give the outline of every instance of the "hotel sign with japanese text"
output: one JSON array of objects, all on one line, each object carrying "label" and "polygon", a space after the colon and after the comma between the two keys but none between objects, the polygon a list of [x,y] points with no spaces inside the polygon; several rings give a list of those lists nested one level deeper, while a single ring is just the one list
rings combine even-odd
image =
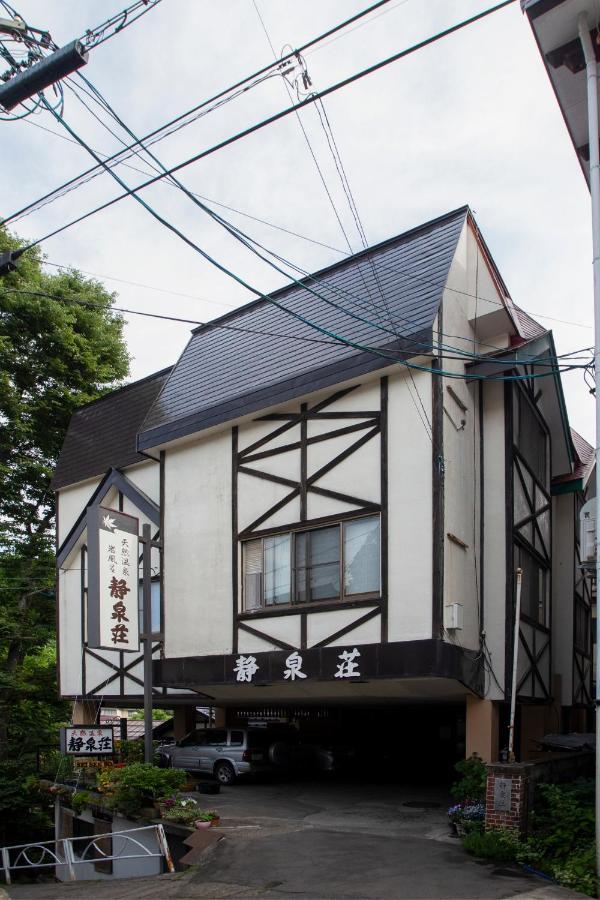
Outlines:
[{"label": "hotel sign with japanese text", "polygon": [[101,726],[76,725],[61,728],[61,752],[70,755],[114,755],[114,733],[112,727]]},{"label": "hotel sign with japanese text", "polygon": [[139,651],[138,588],[139,581],[138,548],[139,519],[119,511],[99,506],[88,509],[87,518],[88,546],[88,564],[87,633],[88,647],[127,651]]}]

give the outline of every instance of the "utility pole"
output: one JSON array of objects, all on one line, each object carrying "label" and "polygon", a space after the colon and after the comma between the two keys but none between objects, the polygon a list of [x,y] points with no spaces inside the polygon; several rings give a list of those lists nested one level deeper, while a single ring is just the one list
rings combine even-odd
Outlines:
[{"label": "utility pole", "polygon": [[143,658],[144,708],[144,761],[151,764],[153,760],[153,707],[152,648],[152,578],[151,573],[152,549],[157,548],[162,551],[162,541],[153,541],[151,537],[151,527],[148,523],[142,526],[142,536],[139,541],[143,544],[142,567],[143,629],[141,636],[144,645]]},{"label": "utility pole", "polygon": [[[586,65],[587,87],[588,135],[592,224],[593,259],[594,315],[594,342],[596,435],[595,440],[596,488],[596,529],[600,522],[600,492],[598,482],[598,477],[600,470],[600,149],[599,142],[600,138],[598,108],[598,67],[595,51],[590,34],[590,28],[586,13],[581,13],[578,20],[578,30]],[[596,857],[597,869],[600,873],[600,673],[599,669],[600,657],[600,615],[598,615],[598,586],[600,582],[600,555],[598,545],[598,531],[596,531],[596,566],[595,570],[596,584],[596,731]]]}]

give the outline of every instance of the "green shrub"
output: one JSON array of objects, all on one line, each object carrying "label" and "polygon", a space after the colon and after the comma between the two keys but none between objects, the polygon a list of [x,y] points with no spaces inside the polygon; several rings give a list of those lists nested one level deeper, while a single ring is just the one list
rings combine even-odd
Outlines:
[{"label": "green shrub", "polygon": [[91,794],[87,791],[78,791],[71,796],[71,806],[75,812],[80,813],[87,807],[90,806],[91,800]]},{"label": "green shrub", "polygon": [[39,773],[40,777],[47,777],[54,781],[60,781],[73,776],[74,767],[73,762],[73,757],[62,753],[58,750],[47,750],[39,754]]},{"label": "green shrub", "polygon": [[571,855],[564,863],[553,866],[552,876],[562,885],[573,890],[588,894],[596,898],[598,888],[596,875],[595,846],[593,845],[585,849]]},{"label": "green shrub", "polygon": [[469,831],[463,838],[463,845],[468,852],[475,856],[497,862],[506,862],[514,860],[518,841],[512,833],[505,830],[497,829],[484,832],[477,830]]},{"label": "green shrub", "polygon": [[152,805],[155,800],[183,787],[187,779],[187,775],[183,770],[175,769],[163,769],[146,763],[134,763],[123,768],[111,770],[108,781],[105,772],[101,779],[101,789],[106,795],[109,805],[126,814],[138,814],[142,808]]},{"label": "green shrub", "polygon": [[455,770],[462,777],[451,786],[451,795],[460,801],[467,800],[475,802],[477,801],[484,802],[486,793],[487,771],[487,767],[479,757],[474,755],[469,758],[464,760],[460,760],[455,766]]},{"label": "green shrub", "polygon": [[533,864],[547,860],[553,863],[565,860],[573,854],[593,843],[595,834],[595,821],[593,791],[588,782],[581,781],[568,785],[541,784],[536,787],[534,802],[534,811],[531,818],[530,827],[531,838],[524,842],[523,854],[529,854],[529,860]]}]

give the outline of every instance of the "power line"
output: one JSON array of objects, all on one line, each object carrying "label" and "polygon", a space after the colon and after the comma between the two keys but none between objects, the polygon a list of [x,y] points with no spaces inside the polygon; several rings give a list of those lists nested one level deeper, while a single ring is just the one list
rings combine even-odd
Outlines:
[{"label": "power line", "polygon": [[[368,15],[375,10],[387,4],[391,0],[378,0],[374,3],[307,42],[296,51],[291,52],[282,57],[278,64],[271,63],[200,103],[144,136],[143,140],[147,141],[158,136],[167,129],[179,123],[179,127],[184,127],[186,118],[215,103],[238,89],[240,94],[249,88],[244,87],[267,73],[278,74],[283,71],[281,67],[295,57],[296,52],[302,52],[306,50]],[[40,199],[44,200],[53,194],[94,172],[98,173],[102,171],[102,166],[96,165],[68,181]],[[33,203],[4,219],[4,224],[9,222],[39,201]],[[126,151],[119,151],[106,161],[112,161]],[[137,144],[132,144],[127,150],[131,150]]]},{"label": "power line", "polygon": [[[203,256],[208,261],[237,281],[260,296],[262,292],[258,291],[207,254],[196,244],[188,238],[178,229],[161,216],[122,181],[120,177],[101,160],[95,153],[67,124],[55,110],[50,109],[54,116],[69,132],[109,173],[132,196],[155,218]],[[180,189],[216,221],[228,230],[230,234],[242,243],[257,256],[286,276],[286,273],[251,246],[246,235],[198,201],[179,180],[173,179]],[[336,304],[312,290],[304,284],[303,287],[328,304],[341,311],[350,317],[368,324],[377,329],[388,331],[380,324],[378,325],[346,309],[341,308]],[[103,105],[123,128],[135,139],[136,143],[140,143],[136,136],[117,115],[107,102],[85,78],[84,80],[101,100]],[[145,148],[142,149],[168,174],[160,160]],[[251,243],[258,245],[256,241],[249,239]],[[407,338],[409,343],[418,343]],[[465,351],[464,356],[473,356]],[[397,332],[393,331],[394,337],[398,337]],[[294,279],[298,285],[301,283]]]},{"label": "power line", "polygon": [[[334,332],[325,331],[304,317],[299,315],[276,301],[271,296],[263,294],[244,280],[208,254],[198,245],[185,236],[180,230],[166,220],[141,198],[135,195],[135,199],[158,221],[178,236],[210,263],[236,281],[253,292],[274,303],[287,313],[335,339],[345,342],[350,346],[380,355],[377,350],[350,342]],[[230,234],[240,241],[254,253],[284,274],[285,273],[255,250],[248,242],[245,235],[217,214],[208,209],[199,201],[191,196],[195,203],[228,230]],[[375,328],[387,331],[384,327],[371,322],[336,304],[294,279],[298,285],[303,287],[328,304],[341,311],[350,317],[368,324]],[[95,159],[99,159],[94,152],[70,127],[59,115],[46,104],[55,117],[67,130]],[[102,102],[117,122],[135,138],[135,136],[109,105],[107,101],[102,98]],[[133,194],[128,187],[113,170],[109,169],[109,173],[120,185]],[[163,168],[162,164],[158,158],[144,147],[146,153]],[[182,183],[174,179],[183,192],[190,196],[189,192]],[[416,342],[406,338],[405,342],[425,346],[420,342]],[[463,355],[474,358],[474,354],[470,354],[463,351]],[[419,368],[413,365],[408,368]],[[90,85],[95,92],[96,88]],[[397,332],[392,332],[397,337]]]},{"label": "power line", "polygon": [[[347,252],[324,242],[300,233],[222,202],[210,197],[194,192],[190,193],[207,203],[225,209],[238,215],[292,236],[345,256]],[[62,140],[79,147],[78,142],[71,138],[30,119],[25,119],[26,124],[34,126]],[[59,198],[58,196],[22,214],[10,217],[2,222],[16,221],[38,210]],[[143,175],[149,175],[147,171],[121,161],[116,163]],[[109,155],[96,149],[96,153],[106,161],[110,159]],[[161,181],[160,184],[165,184],[171,187],[176,187],[171,181]]]},{"label": "power line", "polygon": [[[347,234],[323,173],[320,166],[301,118],[299,113],[296,109],[296,118],[301,131],[327,197],[335,217],[339,225],[349,250],[352,255],[352,248]],[[257,0],[252,0],[256,12],[265,35],[274,57],[277,61],[277,55],[271,40],[264,21],[257,4]],[[293,103],[293,99],[290,88],[284,77],[284,85],[290,101]]]},{"label": "power line", "polygon": [[154,184],[162,178],[169,176],[194,163],[280,120],[298,109],[313,103],[318,99],[329,95],[382,68],[442,39],[447,36],[476,22],[517,1],[515,0],[501,0],[503,1],[485,10],[368,67],[306,98],[295,105],[282,110],[198,153],[165,171],[165,173],[154,177],[100,205],[38,239],[32,242],[24,249],[28,249],[58,234],[103,210],[108,208],[126,197],[137,193]]},{"label": "power line", "polygon": [[[191,246],[199,252],[215,265],[230,274],[228,270],[225,269],[205,254],[203,252],[199,247],[188,239],[177,229],[161,217],[147,204],[139,198],[135,198],[139,202],[156,218],[163,224],[164,224],[181,237]],[[256,252],[247,242],[244,238],[248,237],[237,229],[233,229],[225,220],[213,213],[196,200],[193,201],[206,212],[207,212],[221,224],[228,229],[229,232],[235,237],[242,241],[242,243],[254,252]],[[381,326],[362,318],[347,310],[343,309],[336,304],[333,303],[321,295],[318,294],[314,291],[311,292],[330,305],[334,306],[336,309],[340,309],[351,317],[367,323],[376,328],[383,328]],[[128,131],[133,138],[137,137],[127,127],[123,121],[119,118],[115,112],[110,106],[107,101],[98,94],[98,96],[102,101],[103,106],[105,107],[120,125]],[[76,139],[83,146],[96,158],[93,151],[81,140],[59,116],[55,113],[56,116],[67,129]],[[110,173],[113,178],[118,181],[121,186],[127,187],[123,181],[111,170]],[[174,179],[178,187],[180,187],[183,192],[189,195],[189,193],[185,187],[178,181]],[[145,152],[149,154],[160,166],[164,168],[158,159],[145,148],[144,147]],[[474,358],[474,354],[467,354],[465,351],[464,355]],[[262,259],[268,262],[261,254],[257,254]],[[425,412],[422,402],[419,395],[419,399],[424,412]],[[285,274],[283,271],[276,266],[274,266],[279,271]],[[90,87],[97,93],[95,88],[90,84]],[[290,267],[294,265],[286,261]],[[256,293],[261,293],[252,288],[251,288]],[[394,336],[398,336],[394,330]],[[381,286],[378,281],[379,286],[381,292]],[[305,289],[311,290],[307,288],[304,284]],[[299,283],[295,278],[297,285]],[[86,83],[90,83],[86,80]],[[413,340],[411,343],[415,343]],[[270,263],[271,265],[275,264]]]},{"label": "power line", "polygon": [[[46,299],[56,302],[78,305],[87,308],[96,309],[107,312],[115,312],[197,326],[208,326],[212,329],[252,334],[267,337],[273,337],[304,342],[339,346],[347,343],[342,339],[328,340],[294,334],[269,331],[228,324],[217,321],[204,321],[172,316],[127,308],[112,305],[108,306],[79,298],[59,296],[43,291],[37,291],[26,289],[6,289],[1,294],[22,294]],[[532,362],[541,366],[553,366],[563,359],[572,359],[578,351],[573,351],[568,354],[534,360],[522,359],[517,363],[525,363]],[[463,357],[444,354],[440,356],[436,353],[436,358],[464,361]],[[483,355],[477,359],[483,361],[490,361],[489,357]],[[587,368],[583,366],[569,366],[569,368]],[[433,355],[433,346],[431,346],[429,355]],[[378,348],[364,348],[370,351]],[[504,363],[514,365],[514,361]]]},{"label": "power line", "polygon": [[[262,246],[218,215],[210,210],[189,192],[187,188],[177,179],[170,175],[174,183],[198,206],[207,213],[248,249],[282,274],[286,275],[285,271],[258,252],[251,244],[255,244],[277,258],[282,259]],[[218,263],[202,251],[197,245],[190,241],[177,229],[169,223],[151,207],[136,195],[135,199],[143,205],[146,210],[158,220],[202,254],[206,259],[219,267]],[[85,77],[81,76],[85,82],[97,96],[102,105],[122,128],[136,141],[137,137],[118,115],[108,102]],[[382,327],[348,310],[341,307],[304,285],[305,289],[336,309],[342,311],[348,316],[378,329]],[[56,118],[69,132],[94,158],[98,159],[95,153],[67,124],[58,114],[54,113]],[[159,159],[141,143],[141,147],[161,168],[165,168]],[[112,169],[108,169],[110,175],[123,187],[127,188],[126,184],[116,175]],[[408,340],[412,343],[422,347],[422,343]],[[397,337],[397,332],[392,329],[390,333]],[[298,268],[284,260],[291,268]],[[294,277],[296,284],[300,286],[300,282]],[[259,292],[254,289],[255,294]]]}]

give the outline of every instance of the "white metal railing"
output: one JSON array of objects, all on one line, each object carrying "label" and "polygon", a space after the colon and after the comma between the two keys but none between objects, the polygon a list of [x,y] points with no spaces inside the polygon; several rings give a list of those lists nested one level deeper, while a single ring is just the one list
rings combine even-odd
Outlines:
[{"label": "white metal railing", "polygon": [[[122,860],[154,858],[164,857],[169,872],[175,872],[163,826],[157,824],[128,830],[99,834],[92,838],[88,836],[64,838],[58,840],[1,847],[2,867],[7,885],[11,883],[11,871],[42,867],[64,866],[68,869],[70,881],[76,881],[76,865]],[[159,852],[152,851],[133,836],[141,832],[154,832]],[[119,852],[106,853],[100,845],[110,839],[113,852],[115,844],[120,844]]]}]

